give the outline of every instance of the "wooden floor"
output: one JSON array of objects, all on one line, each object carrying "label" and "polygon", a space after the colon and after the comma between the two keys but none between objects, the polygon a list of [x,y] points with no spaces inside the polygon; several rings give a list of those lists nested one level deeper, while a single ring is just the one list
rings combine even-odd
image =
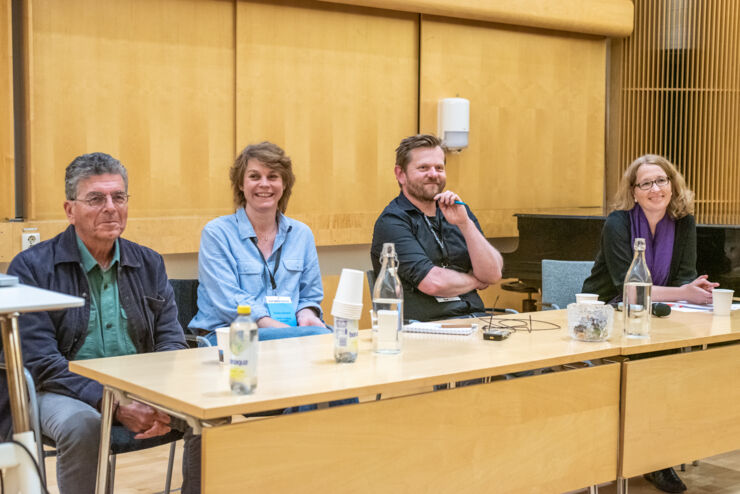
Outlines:
[{"label": "wooden floor", "polygon": [[[145,451],[120,455],[117,461],[115,484],[115,494],[144,494],[162,493],[164,486],[169,446],[163,446]],[[701,460],[697,466],[686,464],[686,472],[677,471],[687,486],[689,494],[740,494],[740,449],[733,452]],[[660,492],[640,477],[629,480],[629,494],[654,494]],[[182,478],[181,474],[182,440],[178,443],[172,485],[172,492],[179,492]],[[55,473],[55,459],[49,457],[46,461],[49,489],[51,493],[58,494]],[[617,492],[615,483],[599,486],[599,494],[613,494]],[[588,491],[575,491],[579,493]]]}]

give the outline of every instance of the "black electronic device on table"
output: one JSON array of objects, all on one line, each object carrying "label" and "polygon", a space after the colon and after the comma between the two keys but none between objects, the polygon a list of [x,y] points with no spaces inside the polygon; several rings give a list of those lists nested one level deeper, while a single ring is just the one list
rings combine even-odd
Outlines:
[{"label": "black electronic device on table", "polygon": [[503,340],[507,338],[511,335],[512,331],[503,329],[489,329],[483,331],[483,340],[490,340],[499,341]]}]

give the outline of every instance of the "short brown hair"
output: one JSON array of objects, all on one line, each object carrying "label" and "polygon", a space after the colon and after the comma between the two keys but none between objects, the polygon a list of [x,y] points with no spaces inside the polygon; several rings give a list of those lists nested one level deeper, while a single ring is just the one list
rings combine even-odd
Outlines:
[{"label": "short brown hair", "polygon": [[234,204],[236,208],[242,208],[246,206],[246,200],[242,188],[249,159],[255,159],[270,169],[275,171],[281,176],[284,187],[283,193],[278,203],[279,212],[285,213],[295,179],[292,169],[292,162],[283,149],[272,143],[265,141],[258,144],[249,145],[239,154],[230,170],[230,178],[232,187]]},{"label": "short brown hair", "polygon": [[675,220],[694,213],[693,198],[694,194],[687,186],[683,177],[672,163],[662,156],[650,154],[646,154],[638,158],[628,166],[620,182],[613,206],[615,210],[631,210],[635,205],[634,189],[636,182],[637,170],[643,165],[656,165],[662,168],[669,179],[672,189],[672,196],[666,211]]},{"label": "short brown hair", "polygon": [[442,148],[442,143],[440,139],[431,134],[417,134],[403,139],[396,149],[396,160],[395,165],[401,168],[405,172],[411,160],[411,151],[418,148],[433,148],[438,147]]}]

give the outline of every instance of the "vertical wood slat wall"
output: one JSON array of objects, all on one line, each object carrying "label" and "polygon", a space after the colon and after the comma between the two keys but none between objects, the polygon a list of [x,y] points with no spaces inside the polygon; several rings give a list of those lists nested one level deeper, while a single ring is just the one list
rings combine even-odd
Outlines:
[{"label": "vertical wood slat wall", "polygon": [[610,138],[617,140],[609,149],[613,152],[608,165],[614,169],[608,174],[608,201],[612,198],[619,177],[633,159],[647,153],[661,154],[673,162],[685,177],[694,194],[697,222],[711,224],[740,224],[740,76],[740,5],[734,0],[635,0],[635,28],[631,37],[614,42],[612,69],[616,69],[611,81],[618,84],[616,101],[612,101],[612,111],[617,115],[611,122]]}]

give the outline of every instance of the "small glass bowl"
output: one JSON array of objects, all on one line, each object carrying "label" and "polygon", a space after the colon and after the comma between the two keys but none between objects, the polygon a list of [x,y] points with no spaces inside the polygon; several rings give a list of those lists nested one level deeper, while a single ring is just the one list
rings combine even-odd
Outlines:
[{"label": "small glass bowl", "polygon": [[614,309],[609,305],[590,302],[592,303],[572,303],[567,306],[568,329],[570,336],[574,339],[581,341],[606,341],[611,334],[614,316]]}]

